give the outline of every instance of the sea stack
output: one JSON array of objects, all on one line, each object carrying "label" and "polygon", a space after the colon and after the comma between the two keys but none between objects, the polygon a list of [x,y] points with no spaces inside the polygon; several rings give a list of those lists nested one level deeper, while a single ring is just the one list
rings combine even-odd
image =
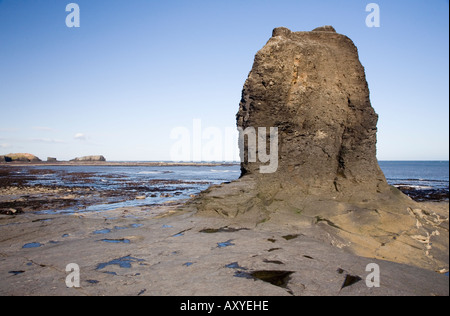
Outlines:
[{"label": "sea stack", "polygon": [[[253,66],[245,83],[237,117],[237,125],[243,136],[240,142],[242,175],[237,181],[213,187],[202,193],[193,203],[201,216],[220,216],[232,223],[306,234],[362,256],[394,261],[435,270],[448,268],[448,228],[448,219],[426,210],[394,187],[389,186],[378,164],[376,153],[378,116],[371,105],[364,67],[360,63],[357,48],[349,38],[336,32],[332,26],[323,26],[308,32],[292,32],[286,28],[276,28],[268,42],[256,55]],[[262,172],[261,168],[267,165],[267,160],[254,159],[269,153],[269,133],[271,127],[278,130],[276,154],[277,168],[271,172]],[[252,142],[250,130],[266,134],[255,136]]]},{"label": "sea stack", "polygon": [[325,26],[310,32],[292,32],[285,28],[276,28],[271,39],[256,55],[254,65],[245,83],[237,119],[238,126],[244,130],[249,127],[278,127],[279,156],[278,171],[268,176],[260,174],[261,162],[242,161],[242,174],[250,174],[280,182],[295,182],[300,192],[312,194],[353,194],[355,189],[373,192],[387,188],[387,184],[376,158],[376,137],[378,117],[371,105],[364,69],[359,60],[357,48],[349,38],[336,32],[332,26]]}]

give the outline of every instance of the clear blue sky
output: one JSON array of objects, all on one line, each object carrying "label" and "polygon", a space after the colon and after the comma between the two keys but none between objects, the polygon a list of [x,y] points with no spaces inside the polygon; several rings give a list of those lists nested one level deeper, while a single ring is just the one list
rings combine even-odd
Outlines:
[{"label": "clear blue sky", "polygon": [[[49,156],[64,160],[84,155],[103,154],[109,160],[170,160],[170,151],[175,141],[169,137],[171,132],[177,126],[193,129],[193,119],[201,119],[203,128],[214,127],[224,130],[234,126],[243,84],[252,66],[254,54],[266,44],[274,27],[285,26],[294,31],[308,31],[323,25],[333,25],[337,31],[350,37],[357,45],[370,88],[372,105],[380,116],[378,139],[378,159],[383,160],[449,160],[449,2],[444,0],[423,1],[297,0],[207,0],[162,1],[140,0],[0,0],[0,154],[15,152],[30,152],[44,159]],[[371,1],[380,6],[381,27],[367,28],[365,7]],[[80,10],[80,28],[66,28],[66,4],[76,2]]]}]

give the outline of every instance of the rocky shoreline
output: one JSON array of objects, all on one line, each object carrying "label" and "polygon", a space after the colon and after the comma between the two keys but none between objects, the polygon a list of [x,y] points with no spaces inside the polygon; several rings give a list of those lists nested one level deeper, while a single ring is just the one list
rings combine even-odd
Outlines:
[{"label": "rocky shoreline", "polygon": [[[30,173],[8,174],[19,170],[9,167],[0,169],[0,209],[5,211],[0,216],[0,295],[190,295],[274,296],[333,295],[448,295],[448,277],[441,274],[448,271],[448,264],[437,271],[432,271],[413,266],[357,256],[331,231],[342,224],[328,218],[300,228],[293,222],[289,225],[273,225],[270,221],[253,224],[247,221],[211,216],[197,211],[196,206],[213,188],[186,203],[169,203],[151,206],[122,208],[99,212],[74,212],[66,214],[38,214],[40,210],[86,205],[113,198],[113,192],[99,192],[88,187],[48,186],[30,186],[25,183],[48,170],[36,170]],[[380,265],[382,279],[381,288],[368,288],[365,283],[366,268],[371,262]],[[70,263],[79,264],[81,272],[81,288],[67,288],[65,266]],[[436,214],[443,219],[448,218],[448,202],[434,203],[418,203],[429,215]],[[135,199],[138,191],[115,192],[118,199]],[[71,176],[71,180],[89,181],[89,174],[81,173]],[[448,219],[440,224],[448,228]],[[346,285],[348,278],[356,281]],[[219,186],[227,188],[227,183]]]},{"label": "rocky shoreline", "polygon": [[[25,212],[36,212],[46,210],[61,210],[73,207],[80,208],[102,203],[106,201],[113,202],[131,200],[148,195],[158,197],[162,194],[166,194],[169,199],[178,191],[174,189],[172,193],[160,192],[164,189],[158,189],[158,184],[168,184],[168,181],[161,181],[146,185],[131,185],[122,190],[97,190],[93,187],[72,185],[73,183],[88,184],[93,182],[93,173],[71,173],[66,175],[65,180],[69,185],[29,185],[28,181],[38,179],[39,175],[56,172],[48,169],[22,169],[31,165],[16,164],[6,167],[0,167],[0,214],[19,214]],[[448,202],[448,190],[441,189],[431,190],[422,190],[411,187],[398,187],[401,191],[411,197],[416,202]],[[135,166],[134,163],[115,163],[111,164],[101,164],[109,166]],[[142,163],[136,166],[161,166],[158,164]],[[204,164],[187,164],[191,166],[204,166]],[[177,164],[164,164],[164,166],[180,166]],[[44,163],[39,165],[55,166],[52,164]],[[178,181],[171,181],[175,185]],[[62,166],[67,164],[57,164]],[[86,164],[91,166],[96,164]],[[184,190],[180,186],[179,190]]]},{"label": "rocky shoreline", "polygon": [[[5,168],[0,167],[0,214],[12,215],[27,212],[34,212],[54,210],[58,211],[83,209],[91,206],[116,203],[149,197],[160,198],[167,198],[168,201],[175,196],[180,195],[188,182],[180,180],[154,180],[148,183],[142,183],[123,180],[123,185],[121,189],[110,188],[106,184],[101,189],[97,189],[98,181],[106,181],[109,175],[104,175],[102,180],[96,180],[94,172],[72,172],[68,173],[62,170],[26,168],[16,165]],[[56,174],[64,184],[58,185],[28,184],[34,181],[38,182],[41,175]],[[121,164],[120,166],[131,166],[128,164]]]},{"label": "rocky shoreline", "polygon": [[397,188],[402,192],[408,196],[415,201],[420,202],[442,202],[449,201],[449,188],[441,189],[419,189],[414,187],[408,186],[398,186]]},{"label": "rocky shoreline", "polygon": [[[10,216],[0,216],[0,295],[114,296],[118,295],[137,296],[172,295],[195,296],[326,296],[432,295],[448,296],[449,278],[441,274],[408,265],[357,256],[329,241],[321,228],[322,223],[300,230],[287,226],[276,228],[264,225],[250,226],[243,224],[231,224],[230,220],[201,216],[181,205],[146,208],[123,208],[100,213],[91,212],[68,215],[40,215],[28,213]],[[381,268],[381,286],[370,288],[366,286],[367,266],[375,263]],[[79,288],[68,287],[65,282],[69,274],[65,269],[71,263],[78,264],[81,274]]]}]

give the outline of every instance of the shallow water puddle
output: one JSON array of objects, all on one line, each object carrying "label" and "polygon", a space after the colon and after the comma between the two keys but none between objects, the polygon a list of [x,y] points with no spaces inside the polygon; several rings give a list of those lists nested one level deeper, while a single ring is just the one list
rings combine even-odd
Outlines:
[{"label": "shallow water puddle", "polygon": [[222,248],[230,246],[234,246],[236,244],[231,243],[232,240],[227,240],[229,241],[217,243],[218,247],[217,245],[217,248]]},{"label": "shallow water puddle", "polygon": [[108,262],[98,264],[96,270],[100,270],[103,269],[108,266],[113,265],[117,265],[121,268],[126,268],[128,269],[132,267],[132,263],[141,262],[146,261],[144,260],[129,256],[125,256],[120,258],[114,259]]},{"label": "shallow water puddle", "polygon": [[232,263],[231,263],[227,265],[225,265],[226,268],[235,269],[247,270],[248,269],[240,266],[239,266],[238,262],[234,262]]},{"label": "shallow water puddle", "polygon": [[[128,226],[114,226],[113,230],[123,230],[133,228],[138,228],[143,226],[143,224],[132,224]],[[104,228],[106,229],[102,229],[94,231],[93,234],[107,234],[112,232],[112,230],[108,228]]]},{"label": "shallow water puddle", "polygon": [[103,229],[95,231],[92,233],[97,234],[106,234],[111,232],[111,230],[109,229]]},{"label": "shallow water puddle", "polygon": [[143,224],[132,224],[128,226],[115,226],[114,229],[117,230],[121,230],[133,228],[138,228],[143,226]]},{"label": "shallow water puddle", "polygon": [[254,279],[252,275],[250,273],[243,271],[238,270],[238,271],[235,272],[234,277],[249,279]]},{"label": "shallow water puddle", "polygon": [[184,230],[178,233],[171,236],[172,237],[179,237],[183,236],[185,232],[189,231],[193,228],[189,228],[189,229]]},{"label": "shallow water puddle", "polygon": [[127,229],[130,227],[119,226],[115,226],[114,229],[117,230],[122,230]]},{"label": "shallow water puddle", "polygon": [[24,271],[20,270],[22,271],[9,271],[8,273],[15,275],[15,276],[26,272]]},{"label": "shallow water puddle", "polygon": [[148,290],[146,289],[142,289],[137,295],[139,296],[143,294]]},{"label": "shallow water puddle", "polygon": [[42,244],[38,242],[31,242],[33,243],[28,243],[22,246],[24,247],[21,248],[37,248],[42,246],[44,244]]},{"label": "shallow water puddle", "polygon": [[102,273],[113,275],[118,275],[116,274],[118,273],[109,271],[105,271]]},{"label": "shallow water puddle", "polygon": [[130,242],[130,240],[129,239],[125,239],[121,238],[123,239],[103,239],[99,241],[110,243],[124,243],[129,244]]},{"label": "shallow water puddle", "polygon": [[86,280],[87,283],[92,284],[97,284],[100,282],[97,280]]}]

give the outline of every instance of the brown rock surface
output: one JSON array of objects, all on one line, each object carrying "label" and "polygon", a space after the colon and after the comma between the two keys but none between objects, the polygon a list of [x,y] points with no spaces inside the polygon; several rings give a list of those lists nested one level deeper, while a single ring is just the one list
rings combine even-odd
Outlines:
[{"label": "brown rock surface", "polygon": [[[248,127],[279,127],[279,166],[276,173],[270,177],[282,182],[296,181],[299,189],[313,192],[324,192],[329,193],[342,192],[346,195],[354,190],[355,185],[362,185],[364,190],[377,191],[379,187],[386,189],[387,184],[376,159],[376,134],[378,117],[371,105],[364,69],[359,61],[357,49],[351,40],[345,36],[336,33],[332,27],[321,27],[312,32],[292,32],[285,28],[277,28],[264,48],[257,53],[253,67],[244,86],[242,99],[237,117],[238,125],[244,129]],[[244,174],[254,174],[258,176],[261,162],[252,163],[244,162],[242,166]]]}]

